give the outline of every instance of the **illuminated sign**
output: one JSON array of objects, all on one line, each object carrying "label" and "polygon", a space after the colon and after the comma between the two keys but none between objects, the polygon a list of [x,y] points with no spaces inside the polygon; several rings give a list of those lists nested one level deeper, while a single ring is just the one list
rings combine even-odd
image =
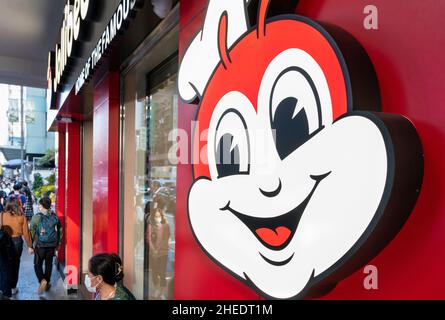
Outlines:
[{"label": "illuminated sign", "polygon": [[302,298],[319,296],[334,288],[337,283],[366,264],[392,240],[411,213],[420,191],[423,175],[423,154],[421,142],[412,123],[405,116],[380,113],[380,92],[375,71],[365,51],[351,35],[334,26],[322,25],[310,19],[293,14],[275,15],[279,2],[259,0],[257,23],[250,27],[246,0],[221,1],[210,0],[203,27],[186,51],[179,71],[179,92],[185,102],[199,101],[198,124],[195,140],[203,159],[193,161],[194,182],[188,195],[188,212],[191,229],[202,250],[219,266],[267,298],[282,299]]},{"label": "illuminated sign", "polygon": [[[64,17],[60,34],[60,44],[57,44],[52,58],[50,52],[50,57],[48,66],[48,88],[57,93],[69,74],[69,67],[72,66],[75,60],[80,58],[81,47],[86,40],[85,36],[90,28],[89,23],[92,15],[94,2],[87,0],[68,0],[64,9]],[[88,59],[76,84],[76,95],[80,89],[91,74],[93,70],[110,44],[116,36],[122,29],[126,21],[133,16],[132,14],[136,7],[141,7],[143,4],[143,0],[122,0],[119,4],[117,8],[93,52]],[[49,83],[50,79],[53,80]]]},{"label": "illuminated sign", "polygon": [[48,83],[47,88],[47,108],[48,110],[52,109],[56,109],[56,93],[54,89],[53,91],[53,76],[55,69],[55,53],[53,52],[49,52],[48,59],[47,79]]},{"label": "illuminated sign", "polygon": [[87,26],[85,22],[89,16],[92,6],[90,0],[68,0],[64,9],[64,18],[61,30],[60,44],[57,44],[55,50],[55,70],[53,87],[53,91],[56,93],[66,74],[66,69],[74,55],[78,46],[81,42],[81,30]]},{"label": "illuminated sign", "polygon": [[87,61],[76,83],[75,93],[77,95],[87,80],[91,76],[93,71],[113,40],[123,28],[125,22],[132,16],[132,12],[134,11],[136,6],[141,6],[143,1],[139,0],[122,0],[117,9],[114,13],[111,20],[108,24],[101,37],[97,43],[93,51]]}]

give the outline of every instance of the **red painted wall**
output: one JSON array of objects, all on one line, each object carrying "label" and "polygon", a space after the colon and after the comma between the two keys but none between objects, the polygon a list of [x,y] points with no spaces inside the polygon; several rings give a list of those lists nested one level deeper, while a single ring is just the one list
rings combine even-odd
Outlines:
[{"label": "red painted wall", "polygon": [[[66,229],[65,224],[65,200],[66,162],[66,138],[65,127],[60,126],[58,129],[58,157],[57,180],[57,189],[56,208],[56,212],[64,229]],[[63,243],[58,252],[58,261],[65,264],[66,238],[66,234],[64,231]]]},{"label": "red painted wall", "polygon": [[108,252],[118,253],[118,218],[119,159],[119,74],[111,72],[101,81],[96,85],[94,94],[93,139],[93,254]]},{"label": "red painted wall", "polygon": [[[425,156],[425,171],[423,188],[416,207],[406,225],[395,239],[370,263],[378,268],[379,290],[364,290],[363,282],[366,275],[360,270],[340,283],[325,299],[445,299],[445,280],[442,275],[445,258],[443,253],[445,224],[445,200],[440,193],[444,189],[445,165],[441,158],[445,138],[445,117],[443,81],[445,36],[442,20],[445,9],[445,2],[436,0],[407,0],[403,1],[373,0],[301,0],[297,13],[342,27],[354,36],[363,46],[368,53],[376,69],[381,89],[383,112],[398,113],[409,117],[416,126],[424,146]],[[189,226],[186,209],[187,193],[192,181],[191,165],[179,165],[178,172],[175,299],[252,299],[258,297],[254,292],[222,271],[205,256],[195,242]],[[180,57],[202,24],[207,0],[181,1],[180,42]],[[368,30],[363,27],[363,8],[369,4],[376,5],[379,11],[379,30]],[[179,127],[190,133],[190,123],[196,116],[196,106],[180,104]]]},{"label": "red painted wall", "polygon": [[[65,221],[66,247],[65,260],[66,266],[75,267],[75,270],[80,270],[80,217],[81,179],[81,122],[74,122],[66,125],[67,134],[66,135],[66,161],[67,165],[66,174],[66,194]],[[68,277],[68,282],[74,281],[78,281],[78,277]],[[79,284],[74,282],[72,283],[67,283],[67,285],[75,285]],[[71,273],[73,269],[68,269]]]}]

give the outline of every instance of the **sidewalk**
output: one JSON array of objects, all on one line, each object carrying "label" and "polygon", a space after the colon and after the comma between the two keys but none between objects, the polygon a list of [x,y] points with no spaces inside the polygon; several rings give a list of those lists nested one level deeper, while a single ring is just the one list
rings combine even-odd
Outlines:
[{"label": "sidewalk", "polygon": [[67,295],[65,290],[63,281],[55,265],[53,265],[53,269],[51,283],[52,285],[51,290],[39,296],[37,292],[38,282],[34,270],[34,257],[29,254],[25,244],[22,256],[18,287],[19,291],[17,295],[13,297],[13,300],[78,300],[77,295]]}]

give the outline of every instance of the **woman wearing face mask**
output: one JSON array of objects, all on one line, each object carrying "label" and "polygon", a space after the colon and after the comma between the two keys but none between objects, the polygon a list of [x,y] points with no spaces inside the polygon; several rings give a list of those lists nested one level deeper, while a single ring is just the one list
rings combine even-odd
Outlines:
[{"label": "woman wearing face mask", "polygon": [[95,300],[136,300],[133,294],[129,290],[119,283],[124,278],[122,262],[119,256],[115,254],[99,254],[89,259],[89,270],[85,278],[85,285],[88,291],[95,294]]},{"label": "woman wearing face mask", "polygon": [[148,235],[150,255],[150,262],[152,273],[152,278],[155,289],[154,294],[154,298],[163,300],[167,300],[167,289],[166,272],[168,255],[170,232],[170,227],[162,210],[158,208],[153,215],[150,215],[150,222],[148,226]]}]

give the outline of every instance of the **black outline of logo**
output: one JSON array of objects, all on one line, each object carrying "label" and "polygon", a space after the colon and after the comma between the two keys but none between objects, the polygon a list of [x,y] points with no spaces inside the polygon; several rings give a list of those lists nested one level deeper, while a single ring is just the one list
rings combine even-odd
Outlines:
[{"label": "black outline of logo", "polygon": [[[367,118],[375,124],[382,134],[387,152],[388,169],[386,182],[383,194],[377,210],[367,228],[351,248],[333,265],[316,277],[314,271],[305,288],[297,295],[289,299],[317,298],[326,294],[333,290],[338,283],[362,267],[381,252],[398,233],[406,222],[414,208],[421,189],[423,179],[424,159],[422,143],[412,122],[404,116],[379,112],[381,108],[380,93],[376,72],[365,50],[355,38],[339,27],[328,24],[320,23],[308,18],[294,14],[283,14],[272,16],[276,12],[281,13],[289,8],[280,8],[273,0],[269,4],[274,2],[274,11],[269,6],[269,16],[264,25],[272,22],[286,20],[292,20],[305,23],[315,29],[322,34],[334,50],[341,65],[346,86],[348,111],[333,123],[350,116],[359,116]],[[195,177],[194,167],[192,166],[194,180],[189,190],[187,198],[187,215],[190,227],[194,237],[201,250],[217,265],[226,272],[253,289],[262,296],[269,299],[278,299],[267,294],[254,285],[245,273],[246,280],[240,277],[211,256],[200,242],[193,229],[190,218],[189,197],[193,185],[202,179],[212,180],[206,177]],[[248,35],[258,29],[256,24],[251,26],[228,50],[228,52]],[[199,103],[197,114],[198,118],[202,101],[202,96],[205,96],[209,83],[201,97],[196,89],[197,97],[191,101],[183,101],[187,103]],[[252,16],[252,11],[259,1],[252,1],[245,13],[247,17]],[[211,80],[223,62],[219,63],[210,77]],[[298,1],[293,0],[295,7]]]}]

